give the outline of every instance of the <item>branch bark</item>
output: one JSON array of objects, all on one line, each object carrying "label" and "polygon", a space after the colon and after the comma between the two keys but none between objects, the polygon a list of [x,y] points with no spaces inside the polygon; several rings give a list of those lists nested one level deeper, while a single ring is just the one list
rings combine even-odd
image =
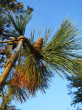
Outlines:
[{"label": "branch bark", "polygon": [[[7,79],[12,68],[16,62],[18,58],[18,56],[21,50],[23,43],[24,40],[24,36],[20,36],[19,39],[19,41],[16,49],[14,55],[13,53],[10,59],[9,59],[8,63],[0,77],[0,85],[2,85],[5,83]],[[0,87],[0,93],[2,91],[3,87],[3,86]]]}]

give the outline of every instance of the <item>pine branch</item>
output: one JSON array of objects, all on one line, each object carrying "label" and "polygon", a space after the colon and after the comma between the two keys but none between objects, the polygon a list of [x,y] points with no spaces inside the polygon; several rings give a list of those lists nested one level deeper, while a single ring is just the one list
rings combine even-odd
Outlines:
[{"label": "pine branch", "polygon": [[0,35],[2,35],[6,37],[7,38],[12,37],[16,37],[13,35],[14,36],[7,34],[3,34],[5,33],[0,32]]},{"label": "pine branch", "polygon": [[[8,60],[7,68],[6,66],[1,76],[0,77],[0,82],[1,84],[6,81],[7,78],[13,66],[16,62],[21,49],[23,44],[24,36],[19,36],[19,42],[14,54],[13,53],[9,61]],[[2,88],[2,86],[0,89],[1,92]]]}]

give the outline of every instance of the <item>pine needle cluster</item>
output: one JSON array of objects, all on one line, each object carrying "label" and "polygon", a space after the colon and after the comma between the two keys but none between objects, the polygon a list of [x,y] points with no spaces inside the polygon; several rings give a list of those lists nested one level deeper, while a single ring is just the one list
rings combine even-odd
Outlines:
[{"label": "pine needle cluster", "polygon": [[[21,74],[24,74],[26,78],[27,77],[28,77],[26,83],[23,83],[23,81],[21,80],[23,84],[23,86],[21,85],[19,85],[23,88],[24,86],[25,85],[28,89],[30,92],[34,92],[39,89],[44,90],[48,87],[49,83],[49,80],[54,76],[53,69],[54,71],[54,72],[59,74],[62,78],[61,72],[65,75],[72,74],[70,75],[82,74],[75,68],[79,68],[79,64],[81,60],[82,56],[77,53],[80,48],[81,50],[81,46],[78,43],[78,37],[76,40],[76,35],[78,35],[79,31],[79,29],[76,29],[76,28],[71,22],[69,19],[65,19],[62,23],[59,29],[56,33],[52,38],[52,40],[48,42],[48,36],[47,36],[43,38],[37,39],[39,40],[32,44],[31,43],[31,48],[26,46],[22,51],[20,59],[20,64],[16,66],[16,70],[15,68],[17,74],[19,73],[21,78]],[[48,30],[45,35],[49,35],[50,31]],[[25,79],[23,76],[22,79]],[[80,59],[77,61],[75,60]],[[27,87],[26,85],[27,83]]]},{"label": "pine needle cluster", "polygon": [[75,64],[74,60],[77,59],[81,59],[82,57],[82,55],[77,52],[82,48],[78,40],[80,39],[76,36],[79,34],[79,29],[77,29],[75,25],[68,19],[64,19],[60,27],[56,33],[53,37],[52,40],[47,43],[46,47],[44,47],[42,51],[43,59],[46,64],[47,65],[60,75],[61,72],[65,74],[69,74],[68,73],[72,74],[72,75],[77,73],[76,71],[75,73],[73,66],[74,68]]}]

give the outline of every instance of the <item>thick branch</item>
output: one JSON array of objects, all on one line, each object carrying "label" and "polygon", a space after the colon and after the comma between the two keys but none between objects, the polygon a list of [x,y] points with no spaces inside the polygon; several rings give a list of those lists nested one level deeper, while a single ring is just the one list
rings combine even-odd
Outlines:
[{"label": "thick branch", "polygon": [[0,43],[6,43],[10,44],[18,41],[18,39],[10,38],[10,40],[4,41],[0,41]]},{"label": "thick branch", "polygon": [[9,40],[7,41],[0,41],[0,43],[7,43],[11,41]]},{"label": "thick branch", "polygon": [[[24,38],[24,36],[20,36],[19,39],[19,41],[16,49],[14,55],[13,53],[11,57],[8,62],[8,63],[3,72],[1,76],[0,77],[0,83],[1,85],[6,82],[6,78],[7,79],[12,68],[16,62],[18,58],[18,56],[21,50],[23,44]],[[4,86],[0,87],[0,93],[2,91],[3,87]]]}]

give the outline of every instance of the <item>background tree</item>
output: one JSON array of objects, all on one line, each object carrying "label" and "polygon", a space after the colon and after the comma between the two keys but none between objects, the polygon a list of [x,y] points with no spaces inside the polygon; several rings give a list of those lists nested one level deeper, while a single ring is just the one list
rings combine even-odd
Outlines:
[{"label": "background tree", "polygon": [[[82,62],[80,59],[78,64],[78,60],[75,60],[76,64],[75,69],[77,69],[77,71],[80,73],[80,77],[79,75],[68,77],[70,76],[67,76],[67,80],[70,82],[68,86],[68,87],[70,91],[69,95],[70,93],[73,97],[73,100],[72,105],[81,104],[82,104]],[[78,65],[80,66],[77,66]],[[79,67],[80,68],[78,68],[78,67]]]},{"label": "background tree", "polygon": [[15,12],[20,11],[24,8],[23,3],[17,2],[17,0],[0,0],[0,9],[3,10],[9,10]]},{"label": "background tree", "polygon": [[[70,88],[70,93],[72,95],[75,97],[73,98],[73,103],[72,104],[78,104],[78,103],[81,103],[82,104],[82,77],[79,77],[79,76],[73,77],[73,76],[72,77],[68,77],[69,82],[70,81],[70,84],[68,85],[68,88]],[[75,89],[74,89],[75,88]],[[74,91],[73,90],[74,90]],[[72,91],[73,91],[73,92]]]}]

